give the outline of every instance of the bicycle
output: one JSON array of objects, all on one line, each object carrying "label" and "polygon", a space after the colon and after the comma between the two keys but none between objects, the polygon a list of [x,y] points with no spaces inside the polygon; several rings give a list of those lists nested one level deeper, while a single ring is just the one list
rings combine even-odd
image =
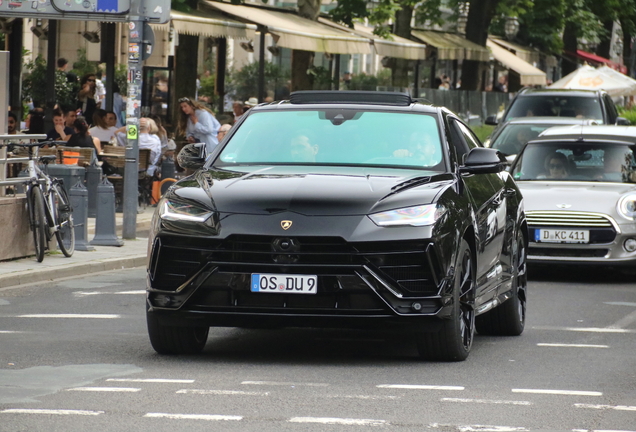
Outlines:
[{"label": "bicycle", "polygon": [[57,141],[45,141],[36,143],[22,143],[0,144],[0,147],[5,146],[23,147],[28,149],[27,179],[11,179],[6,183],[24,184],[26,187],[27,205],[29,216],[30,228],[33,234],[37,262],[42,262],[50,240],[55,236],[61,252],[67,257],[71,257],[74,251],[75,243],[75,234],[72,215],[72,208],[68,195],[62,186],[62,180],[50,177],[46,172],[39,167],[36,161],[41,162],[46,167],[48,163],[56,159],[56,155],[48,155],[39,157],[34,149],[49,145],[65,144],[65,142]]}]

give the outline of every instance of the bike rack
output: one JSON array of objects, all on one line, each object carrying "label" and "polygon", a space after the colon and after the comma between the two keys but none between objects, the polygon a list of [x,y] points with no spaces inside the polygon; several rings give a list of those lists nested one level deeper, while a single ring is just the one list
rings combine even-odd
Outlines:
[{"label": "bike rack", "polygon": [[[7,154],[6,147],[1,147],[0,152],[0,197],[5,196],[5,186],[9,186],[17,184],[23,184],[27,179],[23,177],[19,177],[7,179],[6,174],[6,164],[29,162],[29,158],[17,157],[19,158],[7,158]],[[6,134],[0,134],[0,142],[20,140],[30,141],[47,139],[45,134],[16,134],[12,135]]]}]

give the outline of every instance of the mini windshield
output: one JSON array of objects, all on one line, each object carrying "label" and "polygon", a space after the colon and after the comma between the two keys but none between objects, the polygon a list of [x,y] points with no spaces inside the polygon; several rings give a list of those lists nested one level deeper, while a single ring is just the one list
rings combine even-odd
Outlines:
[{"label": "mini windshield", "polygon": [[492,142],[490,147],[498,150],[507,156],[510,155],[518,154],[522,147],[529,141],[534,139],[547,128],[554,126],[554,124],[510,124],[506,126]]},{"label": "mini windshield", "polygon": [[337,165],[404,166],[443,172],[445,168],[437,117],[425,114],[366,111],[339,108],[330,110],[306,110],[253,112],[240,126],[213,164],[222,166],[242,164],[259,165],[268,164]]},{"label": "mini windshield", "polygon": [[594,97],[545,95],[533,96],[518,97],[507,114],[506,121],[512,118],[523,117],[544,116],[571,117],[595,120],[600,123],[603,123],[603,116],[601,107],[598,98]]},{"label": "mini windshield", "polygon": [[518,181],[593,181],[627,183],[636,183],[636,164],[634,160],[633,146],[619,144],[597,143],[555,143],[543,143],[529,144],[518,158],[513,168],[513,177]]}]

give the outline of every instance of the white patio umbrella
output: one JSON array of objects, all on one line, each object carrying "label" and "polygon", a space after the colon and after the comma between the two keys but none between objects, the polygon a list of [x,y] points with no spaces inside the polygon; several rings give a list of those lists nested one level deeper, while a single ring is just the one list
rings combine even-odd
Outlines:
[{"label": "white patio umbrella", "polygon": [[611,97],[636,95],[636,80],[629,77],[606,66],[595,68],[585,65],[552,84],[547,88],[564,89],[573,89],[606,90]]}]

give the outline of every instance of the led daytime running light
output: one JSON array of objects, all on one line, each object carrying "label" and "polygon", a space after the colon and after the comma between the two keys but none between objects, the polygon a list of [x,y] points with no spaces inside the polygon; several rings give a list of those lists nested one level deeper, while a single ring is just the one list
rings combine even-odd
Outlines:
[{"label": "led daytime running light", "polygon": [[636,217],[636,194],[629,194],[620,198],[619,202],[618,200],[617,210],[620,215],[631,221],[633,221]]},{"label": "led daytime running light", "polygon": [[425,205],[394,210],[370,215],[370,217],[375,224],[382,227],[399,226],[425,226],[434,224],[444,213],[446,210],[444,207],[433,204]]},{"label": "led daytime running light", "polygon": [[163,205],[160,212],[160,216],[163,220],[180,221],[205,222],[213,213],[189,204],[167,200],[166,200]]}]

